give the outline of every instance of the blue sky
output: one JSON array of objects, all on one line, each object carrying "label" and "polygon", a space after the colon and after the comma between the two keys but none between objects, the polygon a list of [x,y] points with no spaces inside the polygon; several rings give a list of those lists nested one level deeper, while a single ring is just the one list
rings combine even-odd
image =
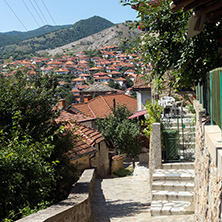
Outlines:
[{"label": "blue sky", "polygon": [[95,15],[100,16],[104,18],[109,20],[114,23],[119,23],[123,22],[127,20],[135,20],[137,15],[136,11],[132,9],[128,6],[122,6],[119,2],[119,0],[0,0],[1,4],[0,11],[0,32],[4,32],[16,30],[17,31],[27,31],[35,29],[47,24],[54,25],[58,25],[73,24],[78,21],[82,19],[86,19],[91,17]]}]

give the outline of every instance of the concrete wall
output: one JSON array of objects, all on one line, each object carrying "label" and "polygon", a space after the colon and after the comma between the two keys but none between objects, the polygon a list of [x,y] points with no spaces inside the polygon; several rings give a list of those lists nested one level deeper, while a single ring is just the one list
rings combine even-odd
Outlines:
[{"label": "concrete wall", "polygon": [[140,90],[142,91],[137,91],[137,107],[138,111],[141,110],[145,109],[144,108],[144,104],[145,105],[147,101],[151,99],[151,91],[149,90]]},{"label": "concrete wall", "polygon": [[71,163],[76,165],[78,170],[81,171],[85,169],[90,168],[90,162],[89,155],[87,156],[85,156],[75,160],[71,161]]},{"label": "concrete wall", "polygon": [[95,144],[95,147],[97,151],[94,158],[91,158],[91,166],[97,168],[97,173],[99,177],[104,178],[108,176],[109,174],[110,169],[109,156],[109,150],[107,146],[105,141],[101,141],[99,144]]},{"label": "concrete wall", "polygon": [[90,170],[85,170],[78,182],[74,186],[69,195],[67,199],[49,207],[49,208],[39,211],[36,213],[28,216],[22,219],[18,220],[18,222],[92,222],[91,205],[91,198],[94,190],[95,174],[94,169],[88,169]]},{"label": "concrete wall", "polygon": [[87,121],[79,122],[82,126],[83,125],[90,127],[94,129],[96,129],[96,120],[91,120]]},{"label": "concrete wall", "polygon": [[216,125],[206,125],[202,122],[205,118],[205,112],[202,108],[198,101],[194,101],[194,105],[196,112],[196,136],[195,159],[195,212],[196,220],[201,222],[210,221],[215,222],[222,221],[221,209],[222,199],[222,149],[222,139],[221,132],[220,128]]}]

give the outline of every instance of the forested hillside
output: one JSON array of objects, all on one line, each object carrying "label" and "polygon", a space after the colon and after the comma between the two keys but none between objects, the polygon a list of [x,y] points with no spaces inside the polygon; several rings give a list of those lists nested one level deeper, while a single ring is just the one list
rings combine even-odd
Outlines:
[{"label": "forested hillside", "polygon": [[25,32],[14,31],[2,33],[0,33],[0,47],[6,46],[7,45],[15,44],[21,41],[35,37],[49,33],[53,31],[54,31],[70,27],[71,25],[56,26],[46,25],[44,26],[39,28],[31,31]]},{"label": "forested hillside", "polygon": [[95,16],[88,19],[81,20],[70,27],[48,33],[37,37],[22,41],[17,44],[10,45],[0,48],[0,59],[6,59],[12,56],[14,60],[15,59],[21,59],[25,57],[29,57],[34,55],[36,51],[40,50],[51,49],[64,45],[82,38],[89,36],[93,34],[101,31],[114,25],[113,23],[105,19],[98,16]]}]

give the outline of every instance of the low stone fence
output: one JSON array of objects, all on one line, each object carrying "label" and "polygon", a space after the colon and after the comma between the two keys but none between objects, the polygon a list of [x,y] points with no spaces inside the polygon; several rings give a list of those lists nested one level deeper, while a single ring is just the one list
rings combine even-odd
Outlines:
[{"label": "low stone fence", "polygon": [[221,212],[222,196],[222,180],[221,182],[222,174],[222,138],[221,129],[216,125],[207,125],[204,123],[205,117],[205,110],[202,109],[202,105],[197,101],[194,101],[194,105],[196,112],[197,116],[196,120],[196,137],[195,160],[195,209],[196,221],[202,221],[200,222],[211,221],[221,221],[222,216]]},{"label": "low stone fence", "polygon": [[91,206],[91,197],[93,193],[95,180],[95,169],[88,169],[83,172],[81,177],[78,181],[73,187],[67,199],[49,207],[49,208],[39,211],[22,219],[18,220],[18,222],[88,222],[92,221]]}]

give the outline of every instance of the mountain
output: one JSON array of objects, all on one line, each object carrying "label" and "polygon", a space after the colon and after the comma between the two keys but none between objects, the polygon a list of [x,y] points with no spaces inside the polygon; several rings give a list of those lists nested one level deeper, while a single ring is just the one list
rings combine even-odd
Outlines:
[{"label": "mountain", "polygon": [[70,27],[61,29],[29,39],[21,41],[16,44],[8,45],[0,48],[0,59],[6,59],[12,56],[15,59],[20,59],[25,57],[29,55],[34,55],[36,51],[48,49],[52,49],[86,37],[110,27],[114,25],[113,23],[105,19],[98,16],[95,16],[88,19],[82,20],[79,21]]},{"label": "mountain", "polygon": [[15,44],[21,41],[31,38],[46,34],[51,32],[54,31],[70,27],[71,25],[56,26],[46,25],[45,26],[38,28],[38,29],[26,32],[13,31],[9,32],[0,33],[0,47],[12,44]]},{"label": "mountain", "polygon": [[63,46],[48,50],[38,51],[39,54],[48,54],[53,56],[57,54],[71,53],[75,54],[76,52],[88,50],[94,50],[100,48],[98,47],[102,47],[110,45],[121,45],[123,39],[134,39],[140,36],[141,32],[139,29],[131,28],[130,29],[131,23],[128,22],[126,23],[117,24],[100,32],[94,34],[76,41],[70,43]]}]

